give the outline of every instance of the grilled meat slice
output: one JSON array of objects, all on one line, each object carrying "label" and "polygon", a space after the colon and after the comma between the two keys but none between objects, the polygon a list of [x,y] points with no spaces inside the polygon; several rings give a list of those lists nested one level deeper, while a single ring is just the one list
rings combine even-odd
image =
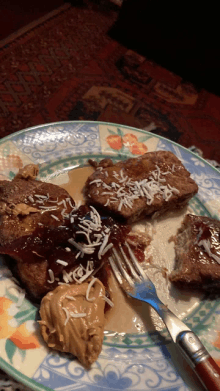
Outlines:
[{"label": "grilled meat slice", "polygon": [[44,294],[51,289],[51,285],[48,281],[48,260],[52,257],[53,251],[58,250],[63,252],[62,256],[66,256],[66,251],[62,247],[63,243],[68,243],[67,241],[70,236],[69,220],[65,219],[74,208],[74,202],[67,192],[63,189],[53,184],[37,181],[35,178],[38,171],[38,167],[33,165],[28,165],[11,181],[0,181],[0,253],[10,255],[14,261],[9,263],[17,277],[19,277],[31,295],[36,298],[40,298]]},{"label": "grilled meat slice", "polygon": [[157,151],[147,153],[137,158],[131,158],[125,161],[121,161],[115,164],[109,159],[105,159],[99,163],[94,172],[88,179],[85,186],[85,193],[88,203],[103,209],[109,213],[125,220],[130,223],[138,220],[144,217],[156,213],[161,214],[169,210],[183,207],[188,203],[189,199],[197,193],[198,187],[194,180],[190,178],[190,174],[185,168],[179,159],[172,153],[168,151]]},{"label": "grilled meat slice", "polygon": [[208,217],[189,214],[185,216],[185,217],[177,233],[175,241],[176,262],[174,271],[170,275],[170,280],[180,287],[193,289],[201,291],[214,292],[219,292],[220,286],[220,221]]},{"label": "grilled meat slice", "polygon": [[[12,258],[9,264],[14,274],[23,284],[32,298],[39,300],[49,291],[55,289],[57,285],[67,282],[75,282],[85,275],[89,276],[99,268],[108,257],[108,252],[114,244],[124,241],[130,231],[130,227],[117,224],[111,217],[102,216],[91,206],[83,205],[77,208],[66,190],[52,184],[39,181],[30,177],[30,166],[29,173],[24,169],[25,177],[21,172],[11,181],[0,181],[0,253],[8,255]],[[106,271],[102,268],[99,273],[99,278],[107,284]],[[74,274],[77,268],[79,274]]]}]

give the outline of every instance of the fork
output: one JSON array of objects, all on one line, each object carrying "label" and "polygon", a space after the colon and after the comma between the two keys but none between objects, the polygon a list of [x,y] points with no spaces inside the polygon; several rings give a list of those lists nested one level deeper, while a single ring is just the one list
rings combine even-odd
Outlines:
[{"label": "fork", "polygon": [[126,242],[127,251],[125,252],[121,245],[119,245],[119,251],[112,247],[112,253],[109,260],[112,270],[118,282],[123,290],[131,297],[147,303],[159,314],[165,324],[174,343],[178,345],[183,354],[207,390],[212,391],[220,391],[220,369],[208,352],[200,340],[192,330],[187,326],[161,302],[157,295],[156,289],[153,283],[142,268],[136,258],[128,243]]}]

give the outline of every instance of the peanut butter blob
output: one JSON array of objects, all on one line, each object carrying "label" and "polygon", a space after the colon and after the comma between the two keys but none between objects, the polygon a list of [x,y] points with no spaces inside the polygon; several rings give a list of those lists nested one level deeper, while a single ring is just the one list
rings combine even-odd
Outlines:
[{"label": "peanut butter blob", "polygon": [[59,351],[73,353],[85,367],[89,367],[98,357],[101,351],[104,333],[104,327],[105,289],[102,283],[96,277],[89,282],[78,284],[67,284],[58,286],[55,290],[48,293],[42,300],[40,310],[41,321],[40,322],[41,332],[44,339],[48,346]]}]

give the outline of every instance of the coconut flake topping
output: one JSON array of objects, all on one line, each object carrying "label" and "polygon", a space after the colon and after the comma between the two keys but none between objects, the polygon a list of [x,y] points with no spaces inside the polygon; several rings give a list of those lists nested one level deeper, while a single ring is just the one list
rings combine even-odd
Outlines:
[{"label": "coconut flake topping", "polygon": [[117,180],[107,184],[100,179],[93,180],[89,183],[108,190],[103,192],[100,194],[108,196],[108,200],[106,201],[105,206],[107,206],[112,203],[118,202],[118,211],[121,211],[122,207],[128,208],[132,208],[135,200],[141,197],[145,198],[148,205],[152,204],[155,196],[162,196],[165,201],[169,201],[172,196],[179,193],[178,189],[169,185],[165,184],[166,182],[165,176],[173,173],[170,171],[162,172],[156,164],[156,170],[152,171],[150,177],[144,179],[135,181],[128,177],[122,168],[119,172],[113,171],[113,177]]},{"label": "coconut flake topping", "polygon": [[215,254],[214,255],[211,251],[211,244],[209,240],[207,240],[203,239],[205,240],[200,240],[198,244],[199,246],[203,246],[208,255],[211,257],[220,264],[220,257]]},{"label": "coconut flake topping", "polygon": [[87,243],[80,243],[71,238],[67,241],[80,251],[76,255],[77,259],[79,256],[82,257],[86,254],[93,254],[98,246],[99,247],[98,256],[98,260],[114,245],[111,243],[109,243],[110,233],[106,227],[102,225],[101,217],[96,209],[92,206],[90,206],[90,211],[89,215],[82,218],[79,225],[78,224],[79,229],[76,233],[76,235],[84,235]]}]

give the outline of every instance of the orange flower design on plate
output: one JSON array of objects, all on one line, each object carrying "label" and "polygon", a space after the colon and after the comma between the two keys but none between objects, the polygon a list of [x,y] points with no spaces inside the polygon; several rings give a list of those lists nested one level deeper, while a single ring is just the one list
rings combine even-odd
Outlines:
[{"label": "orange flower design on plate", "polygon": [[132,154],[138,155],[142,155],[148,151],[148,150],[147,146],[143,143],[138,142],[135,144],[130,148],[129,148]]},{"label": "orange flower design on plate", "polygon": [[11,154],[10,156],[10,154],[5,157],[0,157],[0,169],[3,170],[8,169],[13,167],[16,168],[22,168],[23,166],[23,164],[21,158],[19,156]]},{"label": "orange flower design on plate", "polygon": [[14,327],[10,325],[10,320],[14,318],[13,317],[10,313],[11,312],[10,309],[11,309],[13,305],[13,301],[5,297],[0,297],[0,320],[1,318],[0,325],[0,339],[7,338],[8,338],[14,333],[15,329]]},{"label": "orange flower design on plate", "polygon": [[137,137],[134,134],[128,133],[126,134],[122,137],[123,143],[126,147],[130,148],[138,142],[138,141]]},{"label": "orange flower design on plate", "polygon": [[118,135],[111,135],[106,138],[108,139],[106,139],[110,147],[115,150],[120,150],[122,147],[122,140],[120,136]]},{"label": "orange flower design on plate", "polygon": [[213,344],[214,346],[220,350],[220,332],[218,332],[218,336],[214,343]]},{"label": "orange flower design on plate", "polygon": [[16,330],[11,336],[10,339],[18,348],[23,349],[33,349],[38,348],[41,346],[40,345],[36,331],[34,327],[35,322],[30,320],[20,325]]},{"label": "orange flower design on plate", "polygon": [[23,359],[25,358],[26,352],[29,349],[35,349],[40,347],[40,341],[39,332],[36,328],[36,323],[35,319],[36,315],[36,308],[30,303],[24,300],[21,305],[17,306],[18,297],[13,295],[10,291],[6,289],[6,294],[10,297],[0,297],[0,339],[5,339],[5,350],[8,357],[11,362],[16,351],[20,353]]},{"label": "orange flower design on plate", "polygon": [[127,149],[133,155],[142,155],[148,151],[148,150],[147,146],[143,143],[150,137],[148,134],[142,134],[144,135],[138,138],[137,137],[137,136],[131,133],[125,133],[119,128],[117,128],[117,133],[109,128],[108,131],[111,134],[105,138],[108,144],[112,149],[117,150],[121,152],[125,152]]}]

